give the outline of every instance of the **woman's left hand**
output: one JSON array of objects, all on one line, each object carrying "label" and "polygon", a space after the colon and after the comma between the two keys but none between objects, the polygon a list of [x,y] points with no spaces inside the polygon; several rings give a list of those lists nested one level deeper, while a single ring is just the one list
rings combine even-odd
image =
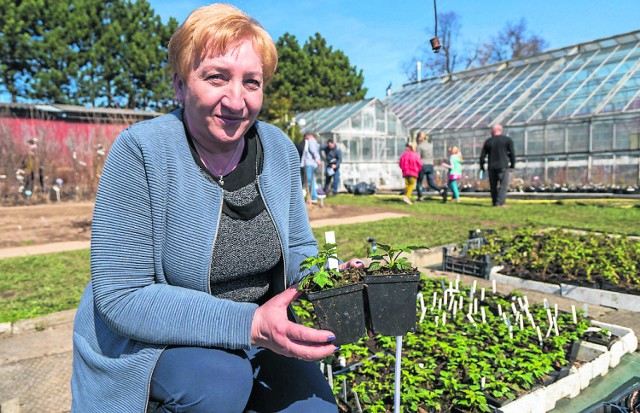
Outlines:
[{"label": "woman's left hand", "polygon": [[339,265],[339,270],[341,271],[345,269],[350,268],[364,269],[364,263],[360,260],[362,259],[355,258]]}]

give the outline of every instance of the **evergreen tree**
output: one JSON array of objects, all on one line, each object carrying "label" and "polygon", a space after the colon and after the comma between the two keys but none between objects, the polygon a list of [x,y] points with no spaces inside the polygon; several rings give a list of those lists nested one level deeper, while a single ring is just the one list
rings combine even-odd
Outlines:
[{"label": "evergreen tree", "polygon": [[311,64],[309,91],[310,107],[302,110],[327,107],[364,99],[367,89],[363,88],[364,78],[361,70],[358,72],[355,66],[351,66],[348,57],[340,50],[333,51],[332,47],[327,45],[326,39],[317,33],[304,44],[303,49],[310,58]]}]

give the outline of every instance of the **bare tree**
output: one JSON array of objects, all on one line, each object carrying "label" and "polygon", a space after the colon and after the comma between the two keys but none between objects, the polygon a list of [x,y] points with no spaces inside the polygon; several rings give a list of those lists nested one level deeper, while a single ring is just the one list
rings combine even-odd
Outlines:
[{"label": "bare tree", "polygon": [[[438,33],[442,46],[441,51],[436,54],[432,53],[428,40],[424,42],[417,55],[404,64],[404,70],[409,81],[417,81],[416,63],[421,61],[422,69],[422,78],[454,73],[458,71],[530,55],[543,51],[547,46],[547,42],[539,36],[528,31],[526,21],[523,17],[518,23],[508,22],[505,26],[496,36],[492,36],[489,42],[483,43],[476,43],[466,42],[466,50],[460,37],[461,27],[459,15],[454,12],[438,13]],[[434,29],[427,27],[426,33],[432,34]]]},{"label": "bare tree", "polygon": [[[438,13],[438,36],[442,46],[439,53],[433,53],[428,40],[431,36],[425,37],[425,41],[420,49],[418,57],[414,57],[404,65],[405,72],[410,80],[417,80],[416,62],[422,62],[423,73],[422,78],[452,73],[456,70],[456,66],[462,55],[461,51],[452,44],[459,38],[461,26],[458,13],[452,12],[446,13]],[[427,28],[425,33],[434,33],[433,28]]]},{"label": "bare tree", "polygon": [[528,32],[526,20],[523,17],[518,23],[508,22],[504,28],[497,35],[492,37],[490,42],[483,44],[478,52],[478,57],[475,66],[479,66],[522,57],[532,55],[540,52],[547,47],[547,42],[539,36]]}]

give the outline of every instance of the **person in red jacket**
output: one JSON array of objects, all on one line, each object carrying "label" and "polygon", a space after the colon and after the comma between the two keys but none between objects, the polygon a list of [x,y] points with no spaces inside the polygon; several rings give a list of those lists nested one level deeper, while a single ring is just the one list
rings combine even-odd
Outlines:
[{"label": "person in red jacket", "polygon": [[422,161],[416,150],[417,147],[415,142],[407,142],[405,151],[400,158],[399,163],[405,183],[405,194],[402,199],[406,204],[412,204],[410,197],[416,185],[418,176],[422,168]]}]

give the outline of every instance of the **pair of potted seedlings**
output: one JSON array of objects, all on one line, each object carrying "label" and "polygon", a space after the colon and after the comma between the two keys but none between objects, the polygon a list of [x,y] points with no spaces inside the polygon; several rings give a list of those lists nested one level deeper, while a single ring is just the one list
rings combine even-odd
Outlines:
[{"label": "pair of potted seedlings", "polygon": [[301,264],[300,269],[312,272],[300,282],[298,289],[304,292],[302,297],[313,304],[320,328],[332,331],[336,337],[333,344],[340,345],[354,342],[366,335],[367,330],[375,334],[394,336],[400,336],[415,329],[416,321],[416,299],[420,274],[407,258],[399,256],[422,247],[414,246],[396,248],[383,244],[377,244],[378,249],[384,252],[370,255],[371,263],[366,270],[351,268],[340,271],[329,267],[328,261],[337,259],[337,249],[335,244],[325,244],[315,256],[306,258]]}]

